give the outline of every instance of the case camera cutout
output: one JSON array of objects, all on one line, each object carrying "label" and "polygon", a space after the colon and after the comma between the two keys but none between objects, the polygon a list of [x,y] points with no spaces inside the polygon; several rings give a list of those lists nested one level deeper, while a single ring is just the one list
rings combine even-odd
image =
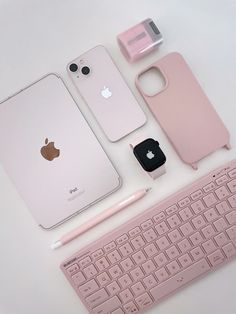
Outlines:
[{"label": "case camera cutout", "polygon": [[142,89],[142,92],[148,96],[153,96],[159,93],[165,88],[166,84],[166,80],[164,76],[159,69],[155,67],[152,67],[148,69],[140,74],[138,78],[140,88]]}]

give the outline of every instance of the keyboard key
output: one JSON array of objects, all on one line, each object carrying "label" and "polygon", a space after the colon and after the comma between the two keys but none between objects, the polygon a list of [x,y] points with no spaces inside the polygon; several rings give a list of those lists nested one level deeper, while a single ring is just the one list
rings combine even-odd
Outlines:
[{"label": "keyboard key", "polygon": [[135,300],[138,305],[141,309],[144,309],[151,305],[153,302],[148,294],[149,293],[144,293],[144,294],[136,298]]},{"label": "keyboard key", "polygon": [[155,262],[158,267],[161,267],[165,265],[167,261],[167,259],[164,253],[160,253],[160,254],[154,257]]},{"label": "keyboard key", "polygon": [[150,260],[148,261],[143,264],[142,263],[142,267],[145,273],[145,275],[148,275],[153,272],[156,268],[152,260]]},{"label": "keyboard key", "polygon": [[236,168],[232,170],[227,174],[231,177],[229,178],[233,178],[236,177]]},{"label": "keyboard key", "polygon": [[192,264],[192,261],[188,253],[187,253],[183,255],[178,258],[180,264],[183,268],[187,268],[188,266]]},{"label": "keyboard key", "polygon": [[232,195],[234,196],[231,196],[228,200],[230,204],[230,205],[232,208],[236,208],[236,195]]},{"label": "keyboard key", "polygon": [[141,248],[141,247],[145,245],[145,243],[141,236],[138,236],[132,240],[131,241],[132,244],[135,250],[137,250]]},{"label": "keyboard key", "polygon": [[166,266],[168,270],[171,275],[175,275],[180,269],[180,268],[177,262],[176,261],[172,261],[172,262],[166,265]]},{"label": "keyboard key", "polygon": [[236,240],[236,226],[233,226],[228,229],[226,231],[228,235],[231,240]]},{"label": "keyboard key", "polygon": [[217,185],[221,185],[228,181],[228,177],[225,175],[222,176],[216,180]]},{"label": "keyboard key", "polygon": [[112,252],[108,254],[107,253],[107,257],[111,264],[114,264],[120,260],[121,260],[121,257],[117,250],[116,250]]},{"label": "keyboard key", "polygon": [[202,246],[206,253],[209,254],[213,252],[217,249],[213,241],[211,239],[207,241],[202,244]]},{"label": "keyboard key", "polygon": [[79,289],[80,293],[85,297],[89,296],[90,295],[94,292],[98,290],[99,288],[99,287],[95,280],[93,279],[80,286]]},{"label": "keyboard key", "polygon": [[[111,314],[125,314],[121,308],[120,308],[116,310],[111,312]],[[127,311],[127,313],[128,313],[128,312]]]},{"label": "keyboard key", "polygon": [[108,244],[104,246],[104,250],[106,253],[111,251],[116,248],[116,245],[114,241],[113,241]]},{"label": "keyboard key", "polygon": [[226,218],[229,224],[235,224],[236,222],[236,211],[233,211],[229,213],[226,215]]},{"label": "keyboard key", "polygon": [[136,297],[145,292],[145,289],[141,282],[138,282],[132,286],[131,285],[131,289],[135,297]]},{"label": "keyboard key", "polygon": [[136,236],[137,235],[141,232],[141,229],[138,227],[137,227],[133,228],[133,229],[129,231],[129,235],[132,237]]},{"label": "keyboard key", "polygon": [[168,231],[169,231],[169,229],[164,221],[160,223],[155,226],[156,229],[159,235],[162,235]]},{"label": "keyboard key", "polygon": [[119,293],[119,296],[122,302],[125,303],[132,300],[133,298],[133,296],[130,290],[128,288],[123,291]]},{"label": "keyboard key", "polygon": [[140,267],[138,267],[136,268],[130,272],[131,276],[135,282],[136,281],[137,281],[143,278],[144,276],[144,275]]},{"label": "keyboard key", "polygon": [[213,225],[209,225],[205,227],[202,229],[203,236],[204,234],[205,239],[208,239],[212,237],[216,234],[216,232],[212,226]]},{"label": "keyboard key", "polygon": [[157,240],[156,239],[156,243],[161,251],[162,250],[163,250],[170,246],[170,243],[168,239],[164,236],[162,237]]},{"label": "keyboard key", "polygon": [[178,255],[179,257],[179,252],[177,248],[175,247],[177,246],[173,246],[169,248],[166,250],[166,252],[167,256],[171,259],[175,259]]},{"label": "keyboard key", "polygon": [[191,255],[195,262],[196,261],[197,261],[204,257],[204,254],[201,248],[199,247],[198,247],[194,248],[194,249],[190,251]]},{"label": "keyboard key", "polygon": [[109,269],[109,272],[112,278],[114,279],[122,275],[122,272],[119,266],[117,265],[114,266]]},{"label": "keyboard key", "polygon": [[115,295],[121,290],[117,282],[115,281],[113,282],[107,286],[108,294],[109,292],[110,296],[114,296]]},{"label": "keyboard key", "polygon": [[191,205],[191,207],[196,215],[197,214],[198,214],[205,210],[205,206],[203,204],[201,200],[199,200],[195,202]]},{"label": "keyboard key", "polygon": [[173,214],[173,213],[178,211],[178,207],[175,205],[173,205],[168,208],[166,210],[167,215],[169,215]]},{"label": "keyboard key", "polygon": [[165,268],[164,267],[159,270],[155,272],[155,275],[159,282],[161,282],[167,279],[169,276]]},{"label": "keyboard key", "polygon": [[192,222],[194,226],[196,229],[200,229],[204,227],[206,224],[205,220],[204,220],[203,216],[200,216],[200,215],[192,219]]},{"label": "keyboard key", "polygon": [[91,256],[87,256],[87,257],[78,262],[79,266],[82,268],[83,268],[89,265],[92,261],[90,257]]},{"label": "keyboard key", "polygon": [[180,272],[166,281],[151,289],[150,292],[154,300],[158,301],[164,297],[171,293],[185,284],[210,270],[209,264],[208,264],[204,258],[196,263],[190,266],[186,269]]},{"label": "keyboard key", "polygon": [[227,201],[224,201],[216,205],[216,208],[218,212],[220,215],[224,215],[226,212],[230,211],[230,209],[227,203],[225,202]]},{"label": "keyboard key", "polygon": [[218,235],[214,237],[214,239],[216,242],[218,246],[222,246],[226,244],[228,241],[228,240],[225,234],[223,233],[222,233],[218,234]]},{"label": "keyboard key", "polygon": [[207,193],[215,189],[216,186],[215,185],[212,181],[211,183],[210,183],[203,187],[204,192]]},{"label": "keyboard key", "polygon": [[186,206],[190,204],[190,200],[189,197],[187,197],[178,202],[179,207],[181,208]]},{"label": "keyboard key", "polygon": [[236,250],[234,246],[232,246],[234,245],[230,243],[222,247],[222,249],[227,257],[227,258],[231,258],[232,257],[236,254]]},{"label": "keyboard key", "polygon": [[116,239],[116,243],[119,245],[120,245],[126,242],[127,240],[128,242],[128,238],[127,234],[123,234],[123,235]]},{"label": "keyboard key", "polygon": [[236,191],[236,179],[235,179],[231,181],[227,184],[227,185],[229,189],[231,192],[231,193],[235,193]]},{"label": "keyboard key", "polygon": [[190,223],[188,221],[187,223],[181,226],[180,229],[184,236],[188,236],[189,235],[194,231]]},{"label": "keyboard key", "polygon": [[225,186],[220,187],[219,189],[215,190],[215,192],[219,200],[221,200],[228,196],[229,194],[229,193]]},{"label": "keyboard key", "polygon": [[167,219],[168,223],[172,229],[173,228],[174,228],[180,225],[181,223],[181,222],[178,216],[176,214]]},{"label": "keyboard key", "polygon": [[189,207],[187,207],[183,209],[179,212],[179,214],[183,221],[186,221],[190,219],[193,215]]},{"label": "keyboard key", "polygon": [[151,244],[150,244],[145,247],[144,246],[144,250],[147,256],[150,257],[151,257],[157,253],[157,249],[155,245],[153,243]]},{"label": "keyboard key", "polygon": [[150,219],[141,224],[141,228],[144,230],[145,230],[152,226],[153,224],[152,220]]},{"label": "keyboard key", "polygon": [[85,268],[84,269],[84,273],[87,279],[89,279],[93,277],[97,274],[97,270],[95,268],[93,264]]},{"label": "keyboard key", "polygon": [[166,216],[164,212],[162,212],[158,214],[153,217],[154,222],[157,223],[161,222],[164,218],[165,219]]},{"label": "keyboard key", "polygon": [[91,308],[93,308],[105,301],[108,297],[108,294],[104,288],[102,288],[102,289],[98,291],[86,298],[86,301]]},{"label": "keyboard key", "polygon": [[132,255],[132,257],[134,261],[137,265],[144,263],[146,260],[146,258],[142,251],[138,251],[138,252]]},{"label": "keyboard key", "polygon": [[150,229],[144,232],[143,235],[146,241],[148,242],[152,242],[153,240],[157,238],[157,236],[155,232],[151,227]]},{"label": "keyboard key", "polygon": [[204,201],[207,207],[210,207],[216,204],[217,202],[217,200],[213,193],[211,193],[209,194],[203,198]]},{"label": "keyboard key", "polygon": [[194,234],[190,236],[190,239],[194,246],[198,246],[203,240],[203,238],[199,232],[198,232],[194,233]]},{"label": "keyboard key", "polygon": [[80,272],[76,273],[76,274],[72,276],[73,281],[75,285],[76,286],[78,287],[79,286],[85,282],[86,281],[85,276],[81,273],[83,272]]},{"label": "keyboard key", "polygon": [[101,287],[106,286],[110,281],[110,279],[107,273],[105,272],[102,273],[97,276],[97,281]]},{"label": "keyboard key", "polygon": [[93,313],[96,314],[106,314],[110,313],[114,310],[121,306],[121,303],[117,296],[115,296],[111,298],[98,306],[93,309]]},{"label": "keyboard key", "polygon": [[105,257],[102,257],[102,258],[95,262],[95,264],[99,270],[100,271],[104,270],[109,267],[109,264]]},{"label": "keyboard key", "polygon": [[125,275],[119,278],[118,281],[121,288],[124,289],[129,286],[132,282],[129,275],[127,274],[125,274]]},{"label": "keyboard key", "polygon": [[182,236],[181,236],[179,231],[176,229],[174,230],[168,234],[168,236],[172,243],[176,243],[178,241],[182,239]]},{"label": "keyboard key", "polygon": [[191,245],[189,241],[187,240],[189,239],[186,239],[182,240],[179,244],[178,242],[178,246],[181,252],[184,253],[191,249],[192,246]]},{"label": "keyboard key", "polygon": [[218,219],[218,220],[214,222],[214,225],[217,231],[220,232],[222,231],[228,226],[224,218],[222,218]]},{"label": "keyboard key", "polygon": [[191,199],[194,201],[202,197],[203,196],[203,192],[200,190],[199,190],[195,191],[195,192],[191,194]]},{"label": "keyboard key", "polygon": [[223,263],[225,259],[221,251],[219,250],[218,250],[213,253],[209,255],[208,254],[208,258],[212,266],[217,266],[219,264]]},{"label": "keyboard key", "polygon": [[133,254],[133,249],[131,247],[129,243],[127,243],[125,244],[119,248],[120,251],[123,257],[125,257],[131,254],[132,252]]},{"label": "keyboard key", "polygon": [[147,289],[151,289],[153,287],[157,284],[157,282],[153,275],[150,275],[146,277],[143,279],[143,281]]},{"label": "keyboard key", "polygon": [[205,217],[208,222],[211,222],[219,217],[219,216],[214,208],[210,208],[212,209],[207,210],[204,214]]},{"label": "keyboard key", "polygon": [[104,255],[102,254],[104,254],[102,249],[100,249],[91,254],[93,260],[94,260],[102,256]]},{"label": "keyboard key", "polygon": [[130,258],[128,258],[124,260],[120,263],[124,271],[126,272],[133,268],[134,267],[134,263],[132,262]]},{"label": "keyboard key", "polygon": [[78,265],[76,263],[71,266],[67,268],[67,272],[70,276],[71,275],[77,272],[79,269]]},{"label": "keyboard key", "polygon": [[138,309],[136,305],[131,301],[132,302],[129,302],[123,306],[126,314],[130,314],[137,313],[138,311]]}]

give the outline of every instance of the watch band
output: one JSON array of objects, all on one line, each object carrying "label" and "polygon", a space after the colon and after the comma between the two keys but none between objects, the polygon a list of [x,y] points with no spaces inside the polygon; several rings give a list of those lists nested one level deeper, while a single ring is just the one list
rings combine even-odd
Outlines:
[{"label": "watch band", "polygon": [[[155,171],[149,172],[143,169],[151,178],[155,180],[156,179],[162,175],[166,173],[165,164],[163,164],[163,165],[154,170]],[[130,144],[130,146],[132,149],[133,150],[135,146],[136,146],[142,142],[147,139],[147,137],[141,136],[133,140]]]}]

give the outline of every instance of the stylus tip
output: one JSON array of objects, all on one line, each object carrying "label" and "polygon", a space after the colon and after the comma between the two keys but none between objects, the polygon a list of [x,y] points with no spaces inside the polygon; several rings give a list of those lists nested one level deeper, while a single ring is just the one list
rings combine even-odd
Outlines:
[{"label": "stylus tip", "polygon": [[58,248],[62,246],[61,240],[60,242],[59,240],[55,242],[53,244],[52,242],[51,249],[53,249],[53,250]]},{"label": "stylus tip", "polygon": [[150,187],[148,188],[146,188],[146,192],[148,192],[153,189]]}]

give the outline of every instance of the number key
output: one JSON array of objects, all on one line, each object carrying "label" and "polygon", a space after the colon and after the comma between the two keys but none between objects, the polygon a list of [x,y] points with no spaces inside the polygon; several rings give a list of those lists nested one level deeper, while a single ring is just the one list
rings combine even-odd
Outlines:
[{"label": "number key", "polygon": [[178,216],[176,214],[171,217],[167,219],[168,223],[172,229],[173,228],[174,228],[181,224],[181,222]]},{"label": "number key", "polygon": [[156,240],[157,236],[155,232],[151,227],[150,229],[143,233],[143,235],[147,242],[152,242],[155,238]]}]

